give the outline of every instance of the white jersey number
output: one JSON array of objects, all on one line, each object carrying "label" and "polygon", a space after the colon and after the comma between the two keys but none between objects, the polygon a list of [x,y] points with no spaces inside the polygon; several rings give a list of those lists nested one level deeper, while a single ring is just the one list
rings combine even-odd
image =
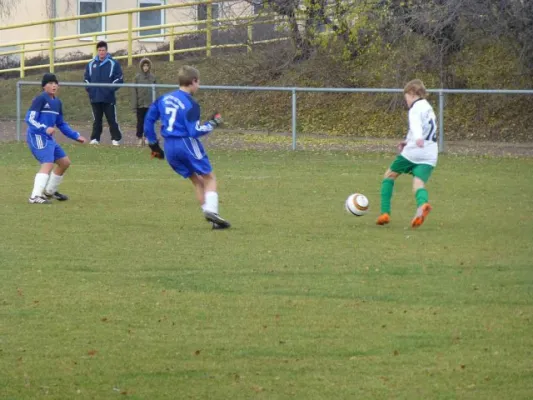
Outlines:
[{"label": "white jersey number", "polygon": [[168,121],[168,125],[166,129],[166,130],[170,132],[173,131],[173,127],[176,119],[177,113],[177,108],[171,107],[166,107],[165,110],[165,114],[170,115],[170,117]]}]

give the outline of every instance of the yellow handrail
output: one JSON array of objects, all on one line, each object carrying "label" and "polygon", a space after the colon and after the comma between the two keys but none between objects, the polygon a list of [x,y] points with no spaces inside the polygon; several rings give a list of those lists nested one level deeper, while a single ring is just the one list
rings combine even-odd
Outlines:
[{"label": "yellow handrail", "polygon": [[[55,50],[93,46],[92,56],[95,57],[97,53],[95,45],[100,35],[108,36],[125,34],[127,36],[121,38],[106,40],[107,43],[126,43],[127,55],[115,57],[115,59],[127,59],[127,64],[131,66],[134,58],[147,56],[168,55],[170,61],[174,61],[174,55],[179,53],[205,50],[207,57],[211,56],[211,50],[217,48],[247,47],[247,51],[252,51],[252,44],[268,43],[287,39],[286,37],[254,42],[252,26],[256,24],[279,23],[282,17],[271,13],[258,15],[247,15],[230,18],[220,18],[213,20],[212,9],[213,0],[205,0],[193,2],[113,11],[53,19],[14,25],[0,26],[0,31],[44,24],[48,24],[48,38],[29,40],[1,44],[5,47],[19,47],[15,50],[5,51],[0,52],[0,56],[18,54],[20,58],[20,66],[16,68],[2,69],[0,73],[19,71],[21,77],[25,77],[25,71],[46,68],[53,72],[56,66],[76,65],[86,63],[87,60],[56,62],[55,57]],[[189,21],[142,27],[133,27],[133,13],[197,6],[202,4],[207,4],[207,17],[205,21]],[[127,15],[127,28],[73,35],[55,37],[55,23],[102,17],[113,15]],[[245,24],[247,31],[247,37],[245,42],[241,44],[213,45],[212,40],[212,30],[226,30],[241,24]],[[133,54],[133,41],[170,37],[169,51],[156,51]],[[206,37],[206,45],[202,47],[175,50],[174,40],[176,36],[205,33]],[[26,66],[25,57],[27,53],[47,51],[50,63],[30,66]],[[58,41],[89,39],[84,43],[76,43],[57,45]],[[158,29],[160,33],[140,36],[140,32],[146,31]],[[195,27],[196,29],[185,30],[176,32],[175,28],[183,27]],[[46,48],[30,46],[38,44],[47,44]],[[216,3],[226,2],[231,0],[221,0]]]}]

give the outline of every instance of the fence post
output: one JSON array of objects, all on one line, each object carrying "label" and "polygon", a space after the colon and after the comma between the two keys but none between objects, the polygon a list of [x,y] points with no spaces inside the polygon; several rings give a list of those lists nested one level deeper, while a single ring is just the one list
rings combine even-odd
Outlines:
[{"label": "fence post", "polygon": [[212,0],[208,0],[206,4],[207,4],[207,11],[206,32],[206,56],[209,57],[211,56],[211,52],[212,32]]},{"label": "fence post", "polygon": [[439,92],[439,152],[444,152],[444,105],[445,95],[444,93],[441,89]]},{"label": "fence post", "polygon": [[20,141],[21,131],[21,88],[20,81],[17,81],[16,88],[16,110],[17,120],[16,125],[17,139],[18,143]]},{"label": "fence post", "polygon": [[252,51],[253,37],[253,26],[249,20],[249,22],[247,28],[247,40],[248,38],[247,52],[251,52]]},{"label": "fence post", "polygon": [[93,36],[93,58],[97,58],[96,57],[98,53],[97,52],[97,47],[96,47],[98,42],[98,38],[95,34],[95,36]]},{"label": "fence post", "polygon": [[25,76],[25,46],[23,43],[21,46],[21,51],[19,56],[20,60],[20,78],[24,78]]},{"label": "fence post", "polygon": [[296,150],[296,144],[297,144],[296,139],[297,131],[296,133],[297,128],[296,117],[296,107],[297,97],[296,90],[294,87],[292,90],[292,143],[292,151]]},{"label": "fence post", "polygon": [[155,84],[152,84],[152,102],[155,102],[157,98],[157,96]]},{"label": "fence post", "polygon": [[171,27],[170,35],[169,50],[169,61],[172,62],[174,61],[174,52],[175,48],[174,37],[174,27]]},{"label": "fence post", "polygon": [[133,48],[132,44],[133,36],[133,31],[132,33],[133,25],[133,13],[129,11],[128,16],[128,66],[132,65],[133,56],[132,58]]},{"label": "fence post", "polygon": [[49,26],[49,71],[53,74],[55,69],[54,64],[55,51],[54,46],[55,48],[54,39],[54,23],[50,21]]}]

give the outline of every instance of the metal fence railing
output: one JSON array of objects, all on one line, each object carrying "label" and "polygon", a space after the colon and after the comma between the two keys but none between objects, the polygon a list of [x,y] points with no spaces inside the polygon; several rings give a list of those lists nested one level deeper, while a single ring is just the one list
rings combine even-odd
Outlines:
[{"label": "metal fence railing", "polygon": [[[283,16],[267,11],[256,14],[239,12],[235,15],[224,18],[215,18],[212,14],[212,0],[197,1],[109,11],[100,13],[77,15],[11,25],[0,25],[0,32],[38,26],[45,26],[48,32],[48,36],[2,43],[2,47],[16,49],[12,50],[0,51],[0,56],[18,57],[20,61],[17,67],[0,69],[0,73],[19,72],[21,78],[25,77],[26,71],[46,68],[53,73],[56,66],[70,66],[86,63],[91,60],[56,60],[56,50],[65,50],[78,51],[84,47],[88,47],[93,56],[96,56],[96,45],[100,37],[106,37],[106,43],[122,44],[122,50],[126,50],[126,55],[118,55],[113,58],[127,60],[127,65],[131,66],[134,58],[168,55],[170,62],[174,61],[174,56],[181,53],[205,51],[206,57],[210,56],[213,49],[245,47],[249,53],[255,45],[275,42],[288,39],[288,35],[272,38],[254,39],[254,25],[277,24],[283,21]],[[162,12],[193,8],[200,5],[206,5],[206,18],[202,20],[193,19],[149,26],[135,26],[135,17],[142,13],[158,11]],[[126,16],[128,25],[97,32],[62,35],[57,34],[57,24],[78,23],[83,20],[106,17]],[[237,43],[214,43],[214,33],[240,27],[246,27],[246,37]],[[156,49],[134,53],[133,44],[146,39],[164,39],[169,45],[168,50]],[[200,35],[205,37],[205,46],[185,48],[175,48],[174,40],[187,35]],[[48,58],[35,65],[26,65],[26,58],[30,53],[46,54]],[[220,0],[216,3],[228,3],[233,0]],[[144,34],[154,30],[159,30],[154,34]]]},{"label": "metal fence railing", "polygon": [[[403,89],[395,88],[322,88],[300,87],[236,86],[222,86],[202,85],[202,90],[258,91],[264,91],[287,92],[291,93],[291,120],[292,150],[296,150],[297,146],[297,94],[314,92],[317,93],[403,93]],[[475,89],[429,89],[428,92],[438,94],[438,110],[439,128],[438,132],[439,152],[445,152],[444,129],[444,118],[445,96],[449,94],[520,95],[533,95],[533,89],[523,90],[499,90],[495,89],[491,90]],[[91,84],[80,82],[61,82],[61,86],[82,87],[88,87],[92,86],[99,87],[147,87],[152,89],[152,97],[154,101],[156,97],[156,89],[160,88],[167,89],[177,89],[179,85],[163,84],[151,84],[153,85],[128,83],[118,84]],[[18,81],[16,87],[16,107],[17,119],[16,124],[17,140],[21,141],[21,126],[23,119],[21,111],[21,86],[26,85],[38,86],[42,83],[34,81]]]}]

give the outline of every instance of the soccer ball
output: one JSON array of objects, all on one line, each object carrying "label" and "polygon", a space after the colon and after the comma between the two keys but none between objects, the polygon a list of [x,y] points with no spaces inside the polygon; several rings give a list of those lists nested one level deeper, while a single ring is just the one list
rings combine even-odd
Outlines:
[{"label": "soccer ball", "polygon": [[361,216],[365,215],[368,211],[369,207],[369,202],[366,196],[359,193],[355,193],[350,195],[347,199],[345,203],[345,207],[346,211],[356,216]]}]

